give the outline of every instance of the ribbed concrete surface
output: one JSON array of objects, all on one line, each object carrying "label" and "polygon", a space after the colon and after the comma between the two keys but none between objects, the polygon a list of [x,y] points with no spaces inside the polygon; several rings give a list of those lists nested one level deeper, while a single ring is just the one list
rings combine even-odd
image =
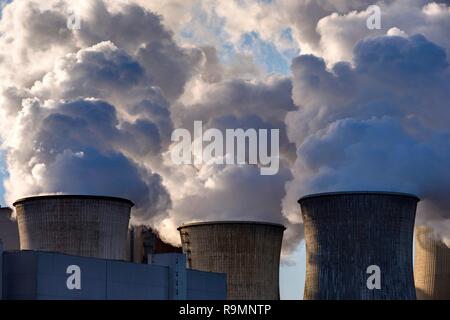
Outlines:
[{"label": "ribbed concrete surface", "polygon": [[109,259],[126,260],[126,249],[128,226],[132,204],[129,200],[109,197],[81,196],[45,196],[43,197],[32,197],[19,200],[14,204],[16,208],[20,239],[20,246],[22,250],[35,250],[52,251],[81,256]]},{"label": "ribbed concrete surface", "polygon": [[[413,196],[394,193],[359,192],[355,193],[334,193],[308,196],[299,200],[301,207],[305,230],[306,250],[306,278],[304,299],[415,299],[412,260],[413,232],[416,207],[418,199]],[[381,271],[381,289],[367,289],[367,280],[371,274],[366,273],[369,265],[378,265]]]},{"label": "ribbed concrete surface", "polygon": [[450,249],[443,243],[433,237],[431,229],[424,226],[416,227],[415,257],[414,274],[417,298],[421,300],[450,300]]},{"label": "ribbed concrete surface", "polygon": [[267,299],[274,300],[279,299],[279,273],[280,255],[284,226],[273,224],[242,222],[218,222],[212,223],[185,225],[179,228],[184,252],[187,254],[187,263],[189,268],[203,271],[227,273],[227,298],[241,300],[256,299],[260,300]]}]

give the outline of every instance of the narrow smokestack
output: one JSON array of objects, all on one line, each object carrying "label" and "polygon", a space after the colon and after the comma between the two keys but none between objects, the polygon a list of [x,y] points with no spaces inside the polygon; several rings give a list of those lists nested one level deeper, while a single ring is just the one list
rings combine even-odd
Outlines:
[{"label": "narrow smokestack", "polygon": [[[304,299],[415,299],[412,259],[413,236],[416,207],[419,200],[415,195],[381,192],[338,192],[310,195],[299,199],[305,229],[306,251],[306,278]],[[380,289],[375,288],[369,289],[368,280],[375,273],[367,271],[369,266],[378,266],[380,271]]]},{"label": "narrow smokestack", "polygon": [[414,274],[417,298],[421,300],[450,300],[450,249],[441,241],[433,237],[431,228],[424,226],[420,226],[416,228],[415,255]]},{"label": "narrow smokestack", "polygon": [[19,235],[17,223],[16,221],[11,219],[12,209],[8,208],[0,208],[0,238],[4,245],[4,250],[17,250],[20,248],[19,243]]},{"label": "narrow smokestack", "polygon": [[155,254],[170,253],[182,253],[182,248],[173,246],[170,244],[163,241],[159,236],[151,227],[141,225],[139,226],[131,226],[129,230],[128,235],[127,249],[129,253],[128,256],[128,260],[137,263],[148,263],[148,259],[149,255]]},{"label": "narrow smokestack", "polygon": [[62,195],[56,196],[45,196],[31,197],[18,200],[14,203],[16,209],[20,240],[20,249],[25,250],[35,250],[52,251],[81,256],[121,260],[126,260],[126,249],[128,226],[130,215],[130,210],[133,205],[131,201],[121,198],[97,196]]},{"label": "narrow smokestack", "polygon": [[203,271],[227,273],[227,298],[243,300],[268,299],[274,300],[279,299],[279,265],[284,226],[277,224],[257,222],[230,222],[211,222],[187,224],[179,227],[183,249],[188,259],[187,263],[189,268]]}]

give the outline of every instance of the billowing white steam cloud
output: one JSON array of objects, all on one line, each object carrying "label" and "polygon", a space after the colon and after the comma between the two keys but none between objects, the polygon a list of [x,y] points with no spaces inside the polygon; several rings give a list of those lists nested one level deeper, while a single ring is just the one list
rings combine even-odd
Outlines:
[{"label": "billowing white steam cloud", "polygon": [[[67,1],[50,1],[40,5],[38,1],[17,1],[5,8],[0,28],[1,40],[2,135],[7,156],[9,179],[5,182],[8,204],[21,196],[46,193],[79,193],[115,195],[130,198],[137,203],[135,219],[150,222],[164,217],[171,204],[170,195],[153,165],[160,162],[161,154],[169,144],[172,127],[169,103],[182,93],[184,85],[202,59],[201,50],[183,49],[174,43],[171,33],[162,26],[159,17],[135,5],[110,6],[104,1],[81,2],[76,11],[82,17],[83,30],[70,30],[65,27],[70,8]],[[169,73],[176,74],[175,81],[169,81]]]},{"label": "billowing white steam cloud", "polygon": [[445,50],[420,35],[407,38],[394,36],[374,38],[359,42],[354,51],[354,67],[347,63],[336,63],[332,69],[327,69],[324,60],[314,56],[300,56],[293,61],[292,69],[294,80],[293,98],[300,110],[289,114],[287,118],[289,137],[298,145],[297,160],[293,170],[295,179],[287,184],[288,196],[284,199],[286,215],[294,221],[298,218],[298,209],[294,204],[299,195],[312,192],[355,190],[379,190],[411,192],[424,198],[418,220],[432,225],[444,235],[450,235],[450,202],[448,197],[450,188],[450,125],[450,69]]},{"label": "billowing white steam cloud", "polygon": [[[449,0],[281,0],[261,1],[247,0],[231,1],[209,0],[180,0],[150,1],[140,0],[142,4],[161,13],[172,28],[187,35],[184,40],[198,44],[211,43],[220,46],[221,42],[225,42],[239,50],[246,35],[257,33],[259,38],[276,47],[282,54],[300,48],[302,53],[315,54],[332,63],[344,60],[350,61],[353,48],[359,40],[368,37],[383,35],[389,32],[406,32],[410,35],[421,33],[431,40],[450,50],[450,39],[447,32],[450,27],[450,13],[448,9]],[[367,18],[374,12],[368,8],[372,5],[379,5],[382,15],[380,30],[369,30],[366,26]],[[255,51],[262,49],[254,44]]]},{"label": "billowing white steam cloud", "polygon": [[[280,130],[280,152],[281,160],[279,173],[273,176],[261,176],[259,168],[252,166],[234,166],[218,165],[184,166],[166,176],[167,185],[172,192],[173,208],[170,213],[170,218],[161,223],[160,230],[167,230],[164,234],[171,234],[169,231],[181,223],[191,220],[253,220],[270,221],[288,224],[281,212],[281,201],[285,195],[285,183],[292,177],[289,169],[295,159],[295,145],[288,141],[284,119],[288,111],[295,110],[291,97],[292,87],[289,78],[270,77],[263,82],[251,82],[239,79],[215,81],[194,81],[188,86],[186,94],[172,109],[175,126],[193,130],[193,121],[198,120],[203,122],[204,131],[208,128],[216,128],[220,130],[240,128],[269,129],[275,128]],[[298,236],[299,231],[292,228],[293,232],[292,237]],[[196,97],[196,92],[201,92],[201,97]],[[166,160],[168,166],[171,160]]]},{"label": "billowing white steam cloud", "polygon": [[[420,218],[435,227],[440,234],[449,237],[450,204],[446,196],[449,185],[449,95],[450,9],[445,0],[435,4],[425,0],[370,1],[324,0],[223,1],[65,0],[19,0],[3,8],[0,26],[0,131],[9,177],[5,182],[7,203],[26,195],[52,193],[82,193],[115,195],[129,198],[137,203],[132,219],[137,223],[148,223],[157,228],[165,239],[178,243],[177,225],[193,220],[244,219],[280,222],[288,226],[286,249],[292,249],[302,237],[297,197],[310,192],[343,189],[388,189],[414,192],[424,198]],[[276,176],[261,176],[256,166],[174,166],[170,159],[171,133],[174,128],[192,129],[196,120],[202,120],[205,128],[280,128],[280,170]],[[266,75],[243,42],[249,34],[260,40],[260,49],[269,44],[285,58],[297,50],[315,55],[301,55],[292,62],[292,75]],[[382,30],[366,29],[367,6],[378,3],[382,10]],[[81,30],[71,30],[66,27],[67,18],[73,11],[81,17]],[[222,52],[224,48],[232,52],[233,59]]]},{"label": "billowing white steam cloud", "polygon": [[[285,120],[286,112],[296,110],[291,97],[292,86],[289,78],[274,76],[256,81],[243,80],[250,74],[258,75],[258,69],[250,64],[243,68],[221,65],[214,47],[184,47],[176,43],[171,32],[163,25],[159,16],[140,5],[119,1],[85,1],[69,6],[69,1],[54,0],[43,3],[36,1],[16,1],[4,8],[0,29],[1,110],[2,114],[1,131],[9,176],[6,182],[6,200],[10,204],[19,197],[36,194],[61,193],[101,194],[128,197],[137,204],[133,214],[134,222],[151,224],[160,230],[163,237],[176,243],[179,239],[176,228],[179,224],[193,220],[216,219],[245,219],[284,222],[280,202],[285,195],[284,184],[291,178],[289,167],[295,159],[295,146],[288,141]],[[173,127],[192,129],[195,120],[203,121],[204,127],[229,128],[280,128],[281,168],[276,176],[261,176],[259,169],[253,166],[176,166],[171,163],[169,153]],[[72,9],[81,17],[81,30],[68,30],[65,23]]]}]

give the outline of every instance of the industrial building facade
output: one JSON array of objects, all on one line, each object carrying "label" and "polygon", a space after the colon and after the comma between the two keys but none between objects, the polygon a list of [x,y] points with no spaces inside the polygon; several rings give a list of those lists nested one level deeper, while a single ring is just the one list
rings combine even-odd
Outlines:
[{"label": "industrial building facade", "polygon": [[152,257],[152,264],[139,264],[121,261],[67,255],[58,253],[35,251],[0,251],[0,289],[1,299],[12,300],[78,300],[199,300],[221,300],[226,299],[226,274],[204,272],[186,269],[184,255],[175,253],[159,254]]},{"label": "industrial building facade", "polygon": [[[227,298],[227,276],[223,273],[205,272],[186,268],[186,256],[179,249],[163,244],[156,234],[145,232],[139,228],[129,228],[130,211],[133,204],[130,200],[115,197],[83,195],[52,195],[30,197],[17,200],[14,204],[16,212],[17,225],[4,217],[11,210],[2,210],[2,214],[0,239],[5,236],[6,244],[0,246],[0,299],[17,300],[79,299],[86,300],[198,300],[221,300]],[[17,240],[20,240],[20,251],[17,250]]]}]

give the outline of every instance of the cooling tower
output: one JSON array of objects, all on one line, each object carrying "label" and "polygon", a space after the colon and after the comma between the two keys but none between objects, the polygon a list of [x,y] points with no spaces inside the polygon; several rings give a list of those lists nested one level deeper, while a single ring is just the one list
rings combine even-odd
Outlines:
[{"label": "cooling tower", "polygon": [[433,237],[431,229],[424,226],[416,227],[415,256],[414,274],[417,298],[423,300],[450,300],[450,249],[441,241]]},{"label": "cooling tower", "polygon": [[19,228],[20,246],[21,250],[35,250],[52,251],[81,256],[120,260],[126,260],[126,250],[128,226],[130,215],[130,210],[133,204],[130,200],[112,197],[68,195],[59,195],[57,196],[45,196],[31,197],[18,200],[14,203],[17,215],[17,220]]},{"label": "cooling tower", "polygon": [[227,298],[242,300],[279,299],[279,272],[280,256],[284,226],[277,224],[257,222],[231,222],[210,222],[185,224],[179,228],[184,252],[187,256],[187,264],[189,268],[203,271],[227,273]]},{"label": "cooling tower", "polygon": [[413,276],[412,255],[414,224],[417,203],[419,199],[415,195],[381,192],[339,192],[310,195],[299,199],[305,230],[306,252],[306,274],[304,299],[360,299],[364,300],[393,299],[416,299]]}]

